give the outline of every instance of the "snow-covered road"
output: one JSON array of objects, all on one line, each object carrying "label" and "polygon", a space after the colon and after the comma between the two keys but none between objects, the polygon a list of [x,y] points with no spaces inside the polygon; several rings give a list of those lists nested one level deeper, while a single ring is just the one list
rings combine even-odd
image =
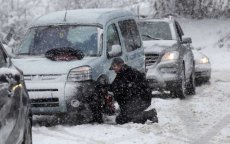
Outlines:
[{"label": "snow-covered road", "polygon": [[[198,86],[196,91],[196,95],[188,97],[187,99],[183,100],[172,98],[165,99],[157,98],[152,98],[152,106],[157,109],[159,120],[159,124],[153,124],[149,122],[145,124],[136,124],[130,123],[122,125],[116,125],[114,122],[114,117],[110,117],[105,124],[88,124],[73,126],[67,126],[57,125],[50,127],[41,126],[37,125],[33,126],[33,143],[36,144],[135,144],[205,144],[209,143],[214,144],[230,144],[230,64],[228,64],[230,60],[230,49],[227,45],[222,48],[218,48],[217,43],[220,38],[230,32],[229,21],[206,20],[200,21],[181,20],[182,26],[187,34],[191,33],[191,35],[194,40],[194,46],[202,48],[202,52],[206,54],[210,59],[212,63],[212,77],[209,84]],[[195,31],[194,28],[200,28],[200,31]],[[218,24],[218,28],[214,27]]]},{"label": "snow-covered road", "polygon": [[74,143],[83,144],[87,143],[90,144],[107,144],[145,143],[151,144],[158,143],[169,143],[182,144],[186,143],[197,144],[205,144],[209,142],[214,143],[230,143],[230,112],[229,108],[230,100],[230,80],[223,79],[220,76],[220,79],[212,80],[211,84],[203,85],[197,88],[197,94],[185,100],[175,99],[168,99],[152,98],[152,106],[156,107],[160,120],[158,124],[147,123],[143,125],[141,124],[135,124],[131,123],[123,125],[116,125],[113,123],[113,119],[106,124],[94,125],[90,124],[75,126],[63,126],[59,125],[51,127],[47,127],[33,126],[33,138],[34,144],[76,144]]}]

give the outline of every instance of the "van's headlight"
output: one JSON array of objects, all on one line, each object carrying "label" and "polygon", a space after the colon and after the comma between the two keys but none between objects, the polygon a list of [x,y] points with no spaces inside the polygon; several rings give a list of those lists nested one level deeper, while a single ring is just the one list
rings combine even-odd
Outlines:
[{"label": "van's headlight", "polygon": [[179,58],[179,53],[176,51],[171,51],[173,52],[168,52],[164,54],[161,60],[162,61],[166,61],[175,60]]},{"label": "van's headlight", "polygon": [[80,81],[84,81],[93,79],[92,78],[92,72],[91,67],[87,66],[81,66],[83,67],[78,67],[71,70],[70,71],[68,75],[67,81],[75,82]]},{"label": "van's headlight", "polygon": [[196,61],[196,63],[201,64],[205,64],[209,63],[209,59],[206,57],[202,57],[202,58]]}]

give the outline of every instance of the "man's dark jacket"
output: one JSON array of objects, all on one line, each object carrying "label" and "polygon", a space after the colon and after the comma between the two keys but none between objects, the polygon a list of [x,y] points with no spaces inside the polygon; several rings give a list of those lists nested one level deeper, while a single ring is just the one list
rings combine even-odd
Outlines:
[{"label": "man's dark jacket", "polygon": [[130,112],[132,113],[136,111],[142,111],[151,105],[151,91],[148,87],[148,83],[145,77],[145,74],[138,71],[126,65],[123,65],[121,71],[117,74],[115,79],[112,84],[111,83],[110,89],[113,93],[115,99],[118,103],[122,112]]}]

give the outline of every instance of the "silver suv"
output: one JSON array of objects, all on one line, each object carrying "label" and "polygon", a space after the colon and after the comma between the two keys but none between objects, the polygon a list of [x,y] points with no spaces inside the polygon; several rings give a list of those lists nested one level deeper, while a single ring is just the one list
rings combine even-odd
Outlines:
[{"label": "silver suv", "polygon": [[145,72],[145,66],[144,51],[141,39],[134,16],[130,12],[117,9],[85,9],[83,10],[75,10],[54,12],[40,17],[32,23],[19,49],[17,56],[13,59],[13,63],[24,71],[24,77],[32,104],[32,110],[33,114],[73,113],[90,113],[89,103],[97,103],[99,98],[93,96],[95,90],[95,86],[99,84],[101,85],[112,82],[115,77],[115,72],[108,70],[114,57],[120,57],[129,65],[140,71]]},{"label": "silver suv", "polygon": [[182,37],[184,34],[178,22],[171,18],[167,18],[163,19],[143,20],[139,20],[138,24],[142,36],[143,44],[145,48],[146,64],[147,70],[147,78],[153,90],[158,90],[162,91],[165,90],[169,91],[173,95],[182,98],[189,94],[195,94],[194,73],[194,66],[195,64],[192,51],[190,46],[191,38],[184,38]]}]

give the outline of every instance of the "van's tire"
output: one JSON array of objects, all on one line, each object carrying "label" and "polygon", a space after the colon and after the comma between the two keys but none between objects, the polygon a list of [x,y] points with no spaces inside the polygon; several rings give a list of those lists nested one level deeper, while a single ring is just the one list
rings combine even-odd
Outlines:
[{"label": "van's tire", "polygon": [[195,95],[196,93],[195,89],[196,90],[195,82],[195,78],[194,69],[193,70],[190,77],[189,82],[186,89],[188,89],[186,91],[187,95]]},{"label": "van's tire", "polygon": [[29,117],[26,123],[26,126],[24,131],[23,140],[22,144],[32,144],[32,119],[30,118]]},{"label": "van's tire", "polygon": [[179,99],[183,99],[186,98],[187,94],[186,96],[186,82],[185,73],[185,69],[183,65],[181,73],[181,80],[177,83],[177,87],[176,87],[172,90],[169,92],[176,97],[181,98]]}]

